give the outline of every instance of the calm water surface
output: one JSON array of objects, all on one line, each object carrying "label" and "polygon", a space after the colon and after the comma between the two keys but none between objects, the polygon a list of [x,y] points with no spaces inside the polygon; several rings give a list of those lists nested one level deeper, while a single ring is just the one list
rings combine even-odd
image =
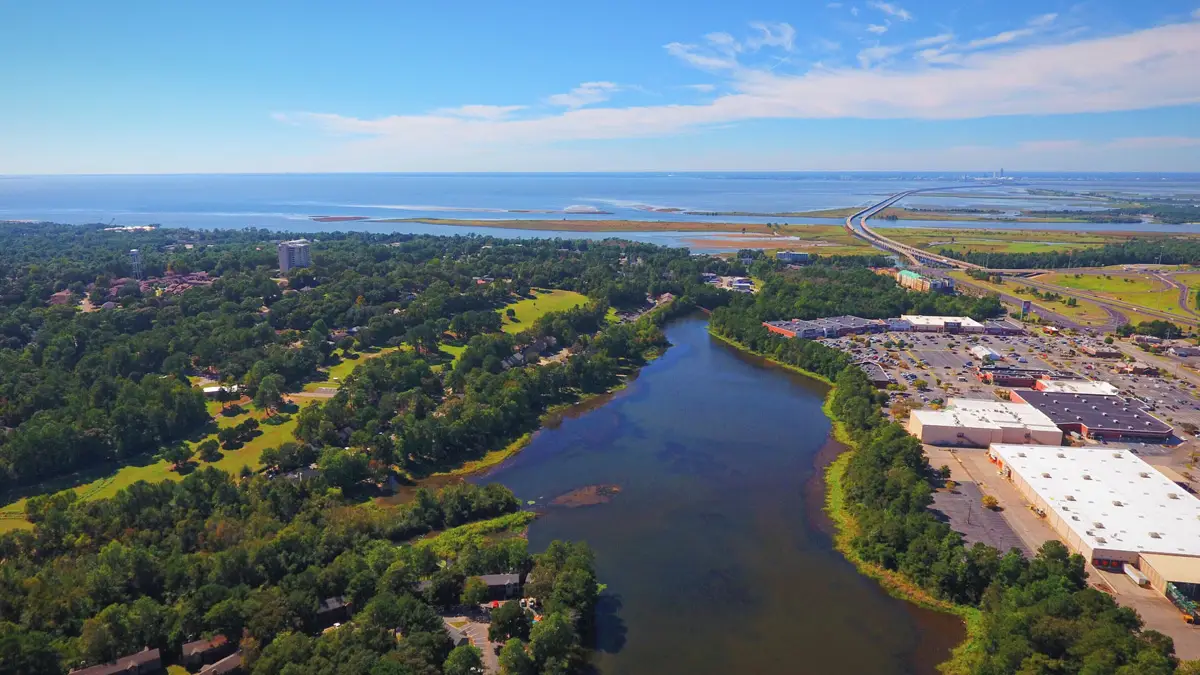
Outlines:
[{"label": "calm water surface", "polygon": [[[956,619],[917,609],[887,596],[832,549],[828,525],[820,509],[822,484],[816,469],[837,454],[828,439],[830,424],[821,412],[824,386],[739,353],[708,336],[704,319],[692,318],[673,323],[666,332],[674,346],[625,389],[603,405],[593,405],[540,432],[522,453],[478,481],[502,481],[524,500],[536,500],[546,511],[530,530],[531,547],[538,550],[555,538],[585,539],[596,551],[599,576],[608,586],[601,610],[598,665],[603,673],[705,674],[764,673],[895,675],[931,674],[963,633]],[[576,508],[548,505],[555,496],[595,483],[621,487],[610,503]]]}]

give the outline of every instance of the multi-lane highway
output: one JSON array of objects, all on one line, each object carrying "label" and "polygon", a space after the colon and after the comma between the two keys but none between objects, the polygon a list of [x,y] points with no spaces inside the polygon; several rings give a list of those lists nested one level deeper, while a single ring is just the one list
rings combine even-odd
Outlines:
[{"label": "multi-lane highway", "polygon": [[[869,227],[868,219],[905,198],[921,192],[987,187],[991,184],[914,189],[894,194],[855,213],[846,218],[845,225],[848,232],[882,250],[902,257],[915,267],[951,268],[967,270],[986,270],[1000,275],[1023,276],[1037,270],[1009,270],[1003,269],[989,270],[982,266],[913,247],[883,236]],[[1119,310],[1133,311],[1152,317],[1200,328],[1200,317],[1188,318],[1140,306],[1133,303],[1102,296],[1090,292],[1063,288],[1024,278],[1021,283],[1041,290],[1052,291],[1062,295],[1090,301],[1098,305],[1109,314],[1109,323],[1124,321],[1124,316]],[[1196,314],[1189,307],[1190,290],[1174,280],[1162,278],[1180,294],[1181,304],[1189,314]],[[1063,317],[1049,317],[1056,320]]]},{"label": "multi-lane highway", "polygon": [[849,216],[845,222],[846,229],[855,236],[863,239],[880,249],[902,256],[915,266],[949,267],[963,269],[983,269],[983,267],[975,264],[951,258],[906,245],[879,234],[868,226],[868,219],[899,201],[913,194],[929,191],[939,191],[979,187],[986,187],[982,185],[928,188],[909,190],[888,197]]}]

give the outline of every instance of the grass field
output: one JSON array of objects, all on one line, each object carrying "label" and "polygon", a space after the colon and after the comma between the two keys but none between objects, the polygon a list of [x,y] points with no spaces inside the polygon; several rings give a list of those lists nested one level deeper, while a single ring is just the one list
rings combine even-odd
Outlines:
[{"label": "grass field", "polygon": [[1038,276],[1037,281],[1070,289],[1081,290],[1155,310],[1186,318],[1192,318],[1191,314],[1183,310],[1179,305],[1178,290],[1152,276],[1133,272],[1121,273],[1114,272],[1106,274],[1081,274],[1055,273]]},{"label": "grass field", "polygon": [[[562,311],[585,304],[588,300],[586,296],[575,292],[562,290],[534,290],[534,297],[521,300],[506,306],[502,314],[502,330],[507,333],[518,333],[525,329],[542,316],[548,313]],[[508,318],[505,311],[510,308],[515,312],[515,321]]]},{"label": "grass field", "polygon": [[[141,480],[156,482],[164,480],[181,480],[184,475],[170,469],[170,464],[165,461],[152,459],[146,464],[128,464],[108,474],[95,479],[82,481],[75,485],[62,489],[73,489],[81,499],[90,500],[112,497],[120,490]],[[222,450],[222,457],[215,462],[209,463],[192,459],[196,468],[212,466],[232,474],[239,473],[243,466],[249,466],[253,471],[261,468],[260,457],[265,448],[277,446],[291,438],[298,417],[293,413],[288,421],[278,424],[261,424],[259,428],[260,434],[239,448],[232,450]],[[245,412],[230,416],[220,415],[220,403],[209,402],[209,410],[214,414],[217,428],[231,427],[251,417],[261,420],[267,418],[264,411],[253,410],[249,403],[244,403]],[[6,515],[0,519],[0,532],[30,526],[25,520]],[[23,513],[26,499],[22,498],[0,508],[0,513],[6,514]],[[215,438],[215,434],[187,443],[193,449],[204,440]]]},{"label": "grass field", "polygon": [[1002,285],[975,280],[962,271],[953,271],[948,274],[955,279],[957,283],[978,286],[995,292],[1004,293],[1022,299],[1029,299],[1034,307],[1050,311],[1084,324],[1091,323],[1105,323],[1108,319],[1108,314],[1099,306],[1094,303],[1084,300],[1077,300],[1076,307],[1070,307],[1061,302],[1053,302],[1037,299],[1030,296],[1016,293],[1017,289],[1021,287],[1020,280],[1012,280]]},{"label": "grass field", "polygon": [[1095,247],[1111,241],[1124,240],[1124,236],[1082,232],[1053,232],[1030,230],[988,230],[892,228],[876,226],[876,230],[882,235],[908,245],[928,250],[948,249],[960,252],[971,250],[980,252],[1003,253],[1040,253],[1054,251]]},{"label": "grass field", "polygon": [[[322,388],[338,388],[350,373],[359,365],[370,359],[385,355],[399,349],[395,347],[385,347],[363,352],[356,352],[357,358],[343,359],[338,363],[326,369],[318,370],[318,376],[324,379],[306,383],[302,390],[306,392],[312,392]],[[333,354],[342,355],[342,350],[335,350]]]}]

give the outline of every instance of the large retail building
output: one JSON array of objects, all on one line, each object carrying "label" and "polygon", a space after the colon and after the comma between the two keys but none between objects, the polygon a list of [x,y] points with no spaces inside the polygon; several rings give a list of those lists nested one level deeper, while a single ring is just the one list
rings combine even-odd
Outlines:
[{"label": "large retail building", "polygon": [[942,410],[919,409],[911,411],[907,431],[926,444],[944,446],[960,446],[985,448],[994,443],[1032,443],[1058,446],[1062,443],[1063,433],[1052,420],[1030,405],[1010,402],[952,398]]},{"label": "large retail building", "polygon": [[1134,565],[1153,587],[1180,605],[1179,595],[1194,600],[1200,587],[1200,500],[1128,450],[1109,447],[1056,447],[995,444],[989,450],[988,456],[1072,550],[1079,553],[1101,569],[1121,570],[1124,565]]}]

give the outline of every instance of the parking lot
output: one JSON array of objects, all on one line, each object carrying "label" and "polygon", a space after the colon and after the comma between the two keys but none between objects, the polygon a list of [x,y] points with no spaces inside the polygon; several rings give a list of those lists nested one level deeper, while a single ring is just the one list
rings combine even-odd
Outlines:
[{"label": "parking lot", "polygon": [[[891,387],[891,405],[903,398],[924,406],[951,397],[994,399],[998,390],[1007,390],[1011,387],[989,385],[979,381],[975,373],[982,362],[969,350],[974,345],[985,346],[1000,355],[999,364],[1023,368],[1039,368],[1072,373],[1081,378],[1109,382],[1118,388],[1123,396],[1135,398],[1145,403],[1150,411],[1175,427],[1181,440],[1190,440],[1200,428],[1200,388],[1188,378],[1176,377],[1169,370],[1162,376],[1121,374],[1115,371],[1121,360],[1090,357],[1078,350],[1078,343],[1070,337],[1036,334],[1009,336],[898,332],[820,340],[828,345],[846,352],[858,361],[877,362],[901,387]],[[1159,448],[1142,444],[1127,443],[1146,454],[1157,454]],[[921,379],[926,385],[923,390],[914,385]]]}]

